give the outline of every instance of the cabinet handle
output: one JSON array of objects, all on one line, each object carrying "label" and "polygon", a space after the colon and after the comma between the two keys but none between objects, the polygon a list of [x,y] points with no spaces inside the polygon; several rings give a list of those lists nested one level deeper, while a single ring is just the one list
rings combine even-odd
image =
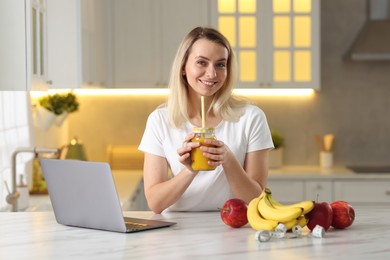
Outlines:
[{"label": "cabinet handle", "polygon": [[52,80],[48,80],[45,82],[49,85],[52,85],[53,83],[53,81]]},{"label": "cabinet handle", "polygon": [[322,188],[322,185],[318,184],[320,185],[317,185],[316,189],[318,190],[322,190],[323,186]]},{"label": "cabinet handle", "polygon": [[390,191],[389,190],[384,193],[388,196],[390,196]]}]

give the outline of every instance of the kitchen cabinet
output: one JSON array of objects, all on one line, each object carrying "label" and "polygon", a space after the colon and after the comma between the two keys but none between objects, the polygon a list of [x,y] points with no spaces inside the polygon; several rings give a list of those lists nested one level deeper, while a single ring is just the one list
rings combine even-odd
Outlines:
[{"label": "kitchen cabinet", "polygon": [[334,184],[335,197],[338,200],[344,200],[349,202],[353,204],[355,203],[364,204],[383,203],[390,204],[390,181],[377,181],[357,180],[352,181],[336,181]]},{"label": "kitchen cabinet", "polygon": [[311,181],[305,181],[305,198],[306,200],[319,201],[326,201],[331,202],[334,200],[333,197],[334,192],[333,191],[333,182],[330,180],[325,180],[317,181],[313,180]]},{"label": "kitchen cabinet", "polygon": [[82,78],[83,87],[95,88],[110,87],[112,84],[112,75],[110,55],[109,51],[112,44],[112,38],[110,34],[111,18],[111,8],[110,1],[104,0],[80,0],[81,26]]},{"label": "kitchen cabinet", "polygon": [[271,178],[268,182],[268,186],[271,190],[275,199],[281,202],[286,203],[295,203],[304,200],[311,200],[316,201],[318,196],[320,201],[327,201],[331,202],[333,199],[333,187],[332,181],[320,180],[308,181],[301,179],[296,180],[280,179],[275,180]]},{"label": "kitchen cabinet", "polygon": [[142,87],[165,87],[168,82],[170,69],[177,49],[182,38],[194,27],[209,24],[209,15],[208,0],[200,0],[196,1],[186,0],[168,0],[164,1],[148,0],[133,0],[119,1],[112,1],[113,43],[112,53],[113,61],[113,84],[115,88]]},{"label": "kitchen cabinet", "polygon": [[272,195],[274,199],[283,203],[295,203],[301,201],[305,199],[305,187],[304,182],[299,180],[295,181],[283,180],[270,180],[269,179],[267,188],[268,187],[271,189]]},{"label": "kitchen cabinet", "polygon": [[382,174],[356,174],[346,169],[333,169],[325,170],[321,168],[311,167],[287,167],[277,170],[270,170],[267,187],[271,189],[274,198],[279,201],[285,203],[294,203],[303,200],[310,200],[317,201],[318,194],[318,201],[332,202],[338,200],[343,200],[347,201],[353,205],[380,204],[390,205],[390,175]]},{"label": "kitchen cabinet", "polygon": [[236,53],[239,67],[238,75],[239,87],[248,88],[307,88],[320,89],[320,84],[320,55],[320,32],[319,0],[304,0],[300,1],[284,0],[254,0],[250,1],[228,0],[220,0],[211,2],[212,24],[222,32],[229,40]]},{"label": "kitchen cabinet", "polygon": [[[57,89],[62,88],[81,88],[81,44],[80,21],[80,0],[46,0],[47,38],[47,45],[43,45],[47,47],[47,74],[42,74],[43,84],[45,81],[49,88],[53,88]],[[41,3],[45,3],[44,1],[40,1]]]},{"label": "kitchen cabinet", "polygon": [[[29,63],[27,63],[27,56],[26,45],[30,43],[30,38],[26,29],[26,25],[29,18],[25,17],[26,9],[25,0],[8,0],[6,1],[2,0],[0,3],[0,35],[1,39],[0,44],[0,71],[1,75],[0,80],[0,91],[7,90],[27,90],[29,85],[31,75],[29,73]],[[28,14],[29,17],[30,12]]]}]

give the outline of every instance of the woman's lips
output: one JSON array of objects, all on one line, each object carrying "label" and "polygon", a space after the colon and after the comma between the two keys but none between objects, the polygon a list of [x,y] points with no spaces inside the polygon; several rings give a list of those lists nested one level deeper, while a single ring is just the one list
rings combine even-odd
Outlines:
[{"label": "woman's lips", "polygon": [[210,87],[214,86],[217,82],[216,81],[212,81],[200,80],[201,83],[209,87]]}]

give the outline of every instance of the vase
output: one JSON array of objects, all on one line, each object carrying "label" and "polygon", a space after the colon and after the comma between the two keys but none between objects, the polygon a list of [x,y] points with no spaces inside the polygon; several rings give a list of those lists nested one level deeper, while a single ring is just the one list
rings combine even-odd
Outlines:
[{"label": "vase", "polygon": [[56,126],[60,127],[66,119],[68,117],[69,113],[65,111],[66,112],[64,112],[60,115],[56,116],[55,122]]},{"label": "vase", "polygon": [[283,148],[279,147],[279,148],[271,150],[269,153],[269,168],[278,168],[282,166],[283,162]]},{"label": "vase", "polygon": [[34,110],[34,120],[35,126],[39,128],[44,131],[47,131],[56,119],[56,115],[52,112],[41,106],[36,106]]}]

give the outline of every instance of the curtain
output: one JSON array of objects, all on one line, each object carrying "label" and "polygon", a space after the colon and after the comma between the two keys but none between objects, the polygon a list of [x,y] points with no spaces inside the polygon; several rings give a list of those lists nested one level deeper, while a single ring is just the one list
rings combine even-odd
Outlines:
[{"label": "curtain", "polygon": [[[18,91],[0,91],[0,211],[8,211],[10,207],[5,199],[8,194],[8,192],[5,184],[6,182],[11,192],[12,187],[11,176],[11,157],[14,150],[19,147],[31,147],[33,142],[32,139],[32,133],[33,129],[30,97],[28,92]],[[25,169],[25,165],[34,155],[26,153],[20,153],[17,157],[16,174],[17,172],[17,181],[19,178],[18,174],[23,174],[24,182],[27,183],[27,178]]]}]

